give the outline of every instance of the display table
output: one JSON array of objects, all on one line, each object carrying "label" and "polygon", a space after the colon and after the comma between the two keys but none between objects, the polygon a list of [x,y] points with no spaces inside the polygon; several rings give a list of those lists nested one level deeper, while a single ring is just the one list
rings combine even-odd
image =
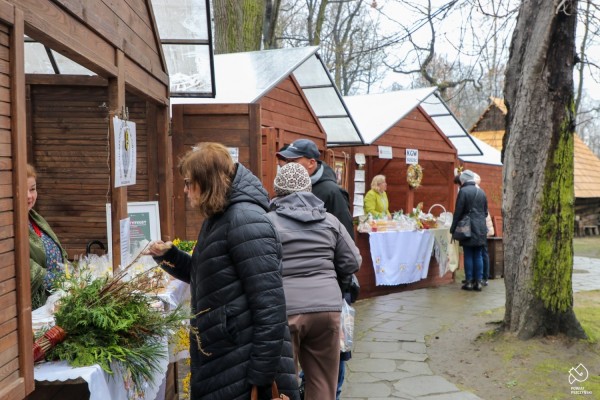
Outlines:
[{"label": "display table", "polygon": [[[126,400],[130,399],[151,400],[160,400],[165,399],[165,387],[167,387],[167,372],[173,368],[173,363],[180,358],[170,352],[166,337],[164,341],[165,356],[160,361],[160,367],[153,377],[152,382],[148,382],[144,388],[144,393],[140,395],[133,393],[127,379],[123,378],[119,371],[114,371],[112,376],[107,373],[98,365],[74,368],[62,361],[52,362],[44,362],[34,365],[34,378],[36,382],[36,390],[31,395],[35,398],[62,398],[60,397],[51,397],[40,392],[40,390],[48,390],[50,386],[54,392],[57,384],[47,385],[48,383],[81,384],[83,380],[87,385],[90,400]],[[172,279],[166,289],[158,295],[167,310],[176,307],[189,298],[189,285],[181,281]],[[37,322],[49,319],[42,307],[32,312],[32,319]]]},{"label": "display table", "polygon": [[428,277],[430,260],[433,252],[439,266],[439,277],[443,276],[449,271],[454,271],[458,265],[458,255],[456,246],[450,243],[451,236],[448,228],[439,228],[409,231],[373,232],[369,234],[369,244],[376,285],[396,285],[413,283]]},{"label": "display table", "polygon": [[[360,269],[355,275],[360,283],[360,299],[365,299],[371,297],[430,287],[445,285],[453,282],[453,276],[452,271],[458,268],[458,255],[459,247],[454,243],[450,243],[450,232],[446,229],[442,229],[446,232],[439,232],[435,229],[431,229],[425,235],[434,235],[434,244],[432,250],[434,257],[430,257],[427,275],[424,279],[421,279],[412,283],[405,283],[393,285],[377,285],[375,278],[375,270],[370,243],[372,234],[375,237],[397,232],[380,232],[373,234],[356,232],[356,245],[360,251],[363,260]],[[419,231],[407,232],[409,241],[419,235]],[[438,237],[447,239],[440,241],[441,246],[436,246],[436,238]],[[445,249],[449,252],[446,256],[442,256]],[[447,243],[446,248],[442,243]],[[438,259],[442,261],[439,264]]]}]

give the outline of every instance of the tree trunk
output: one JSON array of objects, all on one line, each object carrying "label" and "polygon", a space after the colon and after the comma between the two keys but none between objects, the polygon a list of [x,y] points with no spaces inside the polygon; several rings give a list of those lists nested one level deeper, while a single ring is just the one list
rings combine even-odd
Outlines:
[{"label": "tree trunk", "polygon": [[277,48],[276,34],[280,8],[281,6],[281,0],[265,0],[265,7],[263,29],[263,44],[265,49],[273,49]]},{"label": "tree trunk", "polygon": [[536,336],[564,333],[574,337],[586,337],[573,311],[573,293],[572,289],[574,212],[573,157],[573,137],[575,122],[573,91],[573,72],[575,56],[575,35],[577,0],[556,1],[538,0],[523,0],[512,40],[506,78],[505,97],[508,112],[503,154],[504,199],[503,204],[506,305],[504,327],[524,340]]},{"label": "tree trunk", "polygon": [[260,50],[261,46],[263,22],[264,22],[265,0],[213,0],[215,35],[215,45],[214,50],[215,54],[219,54]]}]

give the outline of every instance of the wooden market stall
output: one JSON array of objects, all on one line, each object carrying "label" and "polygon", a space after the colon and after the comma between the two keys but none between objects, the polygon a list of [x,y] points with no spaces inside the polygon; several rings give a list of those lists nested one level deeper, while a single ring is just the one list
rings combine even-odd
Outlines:
[{"label": "wooden market stall", "polygon": [[[349,188],[353,200],[370,189],[371,180],[375,175],[382,174],[386,176],[390,212],[402,210],[407,214],[422,201],[425,213],[433,206],[432,213],[438,215],[442,210],[453,211],[456,191],[453,182],[453,171],[457,163],[457,150],[449,136],[442,131],[439,124],[435,122],[430,111],[425,108],[425,101],[435,95],[435,88],[427,88],[411,91],[395,92],[373,95],[346,97],[344,99],[365,140],[365,146],[335,147],[336,152],[344,151],[350,154],[349,173]],[[437,262],[432,257],[426,278],[413,283],[390,286],[376,286],[368,234],[358,233],[357,242],[363,258],[363,265],[357,275],[361,285],[361,297],[367,297],[400,291],[444,284],[452,281],[452,274],[448,273],[440,276]],[[423,177],[420,188],[412,189],[407,182],[407,149],[418,150],[418,163],[423,169]],[[364,155],[364,192],[358,191],[355,183],[356,171],[361,170],[356,162],[358,153]],[[361,210],[356,208],[362,206],[359,200],[354,206],[354,215],[362,214]],[[464,136],[457,140],[465,140]]]},{"label": "wooden market stall", "polygon": [[[0,366],[0,398],[23,399],[34,390],[27,217],[26,162],[31,162],[38,170],[40,210],[51,224],[71,255],[82,253],[89,239],[106,239],[105,202],[112,205],[112,232],[119,232],[119,221],[127,216],[127,199],[160,199],[162,232],[164,240],[172,238],[171,189],[171,183],[170,144],[168,128],[169,80],[149,0],[130,0],[126,2],[75,2],[63,0],[0,0],[0,97],[0,222],[0,303],[3,311],[0,315]],[[137,123],[141,140],[138,155],[139,186],[113,188],[114,169],[107,166],[114,157],[113,144],[108,135],[110,115],[125,117],[125,107],[129,107],[129,118]],[[24,35],[84,67],[97,76],[26,76]],[[112,240],[114,261],[120,262],[120,239],[117,233]]]},{"label": "wooden market stall", "polygon": [[[183,179],[178,179],[177,160],[196,143],[204,141],[217,141],[232,149],[238,160],[260,178],[268,192],[272,194],[272,184],[275,177],[277,164],[275,154],[281,147],[301,138],[306,138],[314,141],[322,154],[326,156],[326,141],[335,134],[328,134],[327,128],[333,124],[327,119],[346,109],[338,104],[341,100],[316,52],[317,47],[306,47],[215,55],[215,76],[217,91],[214,99],[202,98],[172,99],[172,109],[174,176],[175,236],[189,240],[196,239],[202,220],[195,210],[190,208],[183,191]],[[327,110],[318,113],[325,100],[327,107],[338,106],[334,113]],[[346,115],[336,120],[346,122],[350,118]],[[356,132],[354,141],[360,142],[360,138]],[[323,89],[325,93],[316,92]]]}]

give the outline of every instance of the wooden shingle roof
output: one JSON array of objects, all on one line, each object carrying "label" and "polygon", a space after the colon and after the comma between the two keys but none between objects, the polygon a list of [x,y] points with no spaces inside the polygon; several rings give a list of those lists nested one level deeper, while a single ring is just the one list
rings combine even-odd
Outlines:
[{"label": "wooden shingle roof", "polygon": [[575,197],[580,198],[593,198],[600,197],[600,160],[576,133],[574,136],[574,175]]}]

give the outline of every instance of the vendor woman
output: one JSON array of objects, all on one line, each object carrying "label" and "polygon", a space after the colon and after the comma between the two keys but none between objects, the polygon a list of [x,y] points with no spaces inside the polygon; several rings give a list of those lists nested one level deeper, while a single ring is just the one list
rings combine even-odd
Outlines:
[{"label": "vendor woman", "polygon": [[389,211],[389,204],[386,192],[387,187],[386,178],[384,175],[377,175],[372,179],[371,190],[368,191],[364,198],[364,211],[365,215],[371,214],[375,218],[383,219],[392,217]]},{"label": "vendor woman", "polygon": [[27,198],[29,217],[30,268],[32,308],[35,309],[44,305],[55,278],[63,272],[63,265],[68,259],[66,251],[62,247],[57,237],[50,227],[46,220],[33,209],[37,199],[36,172],[32,165],[27,164],[27,183],[28,193]]}]

